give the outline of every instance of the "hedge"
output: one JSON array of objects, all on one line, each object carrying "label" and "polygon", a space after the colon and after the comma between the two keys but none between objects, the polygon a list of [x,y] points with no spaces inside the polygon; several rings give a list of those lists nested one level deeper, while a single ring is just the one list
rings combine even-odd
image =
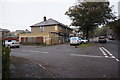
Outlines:
[{"label": "hedge", "polygon": [[10,48],[2,47],[2,79],[8,79],[9,78],[10,80]]}]

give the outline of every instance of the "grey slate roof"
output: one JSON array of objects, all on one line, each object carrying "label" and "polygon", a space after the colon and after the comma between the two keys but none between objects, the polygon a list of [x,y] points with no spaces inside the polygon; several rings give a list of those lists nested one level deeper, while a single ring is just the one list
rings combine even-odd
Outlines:
[{"label": "grey slate roof", "polygon": [[0,27],[0,32],[2,32],[2,29]]},{"label": "grey slate roof", "polygon": [[35,24],[29,27],[36,27],[45,26],[58,25],[71,29],[71,28],[68,27],[68,26],[61,23],[51,18],[48,19],[48,20],[40,22],[40,23]]},{"label": "grey slate roof", "polygon": [[0,32],[11,32],[7,29],[4,29],[0,28]]}]

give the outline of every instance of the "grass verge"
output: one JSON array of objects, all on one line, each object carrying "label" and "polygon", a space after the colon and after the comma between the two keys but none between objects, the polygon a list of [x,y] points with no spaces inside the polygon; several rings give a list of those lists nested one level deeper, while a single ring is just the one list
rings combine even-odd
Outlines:
[{"label": "grass verge", "polygon": [[84,48],[85,47],[89,47],[93,45],[93,43],[88,43],[86,44],[81,44],[76,47],[79,47]]}]

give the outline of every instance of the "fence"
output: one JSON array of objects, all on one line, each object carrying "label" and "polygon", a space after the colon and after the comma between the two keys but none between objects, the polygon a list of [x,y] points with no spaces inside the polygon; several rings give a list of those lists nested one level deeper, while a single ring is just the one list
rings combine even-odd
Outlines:
[{"label": "fence", "polygon": [[60,37],[44,37],[44,43],[50,45],[60,44]]},{"label": "fence", "polygon": [[21,37],[21,42],[25,42],[32,43],[43,43],[43,37]]},{"label": "fence", "polygon": [[64,43],[66,42],[66,38],[64,38],[57,36],[58,37],[54,36],[56,37],[21,37],[21,42],[24,43],[44,43],[48,45],[53,45],[57,44]]}]

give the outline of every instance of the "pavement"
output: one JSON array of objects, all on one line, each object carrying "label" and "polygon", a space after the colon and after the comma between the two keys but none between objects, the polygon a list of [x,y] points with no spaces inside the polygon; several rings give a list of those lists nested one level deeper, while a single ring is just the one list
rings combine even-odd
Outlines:
[{"label": "pavement", "polygon": [[29,60],[22,58],[13,56],[9,57],[11,58],[11,62],[10,67],[11,78],[54,78],[51,74],[41,67],[40,65],[33,62]]}]

